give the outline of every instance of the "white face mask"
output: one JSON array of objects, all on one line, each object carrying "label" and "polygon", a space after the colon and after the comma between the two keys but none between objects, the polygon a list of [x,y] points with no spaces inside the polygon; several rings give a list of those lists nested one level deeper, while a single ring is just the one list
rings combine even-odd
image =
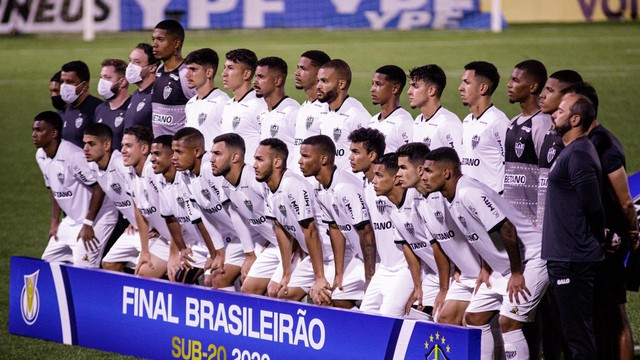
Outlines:
[{"label": "white face mask", "polygon": [[111,90],[113,86],[113,82],[101,78],[99,81],[97,90],[100,95],[106,100],[108,100],[114,97],[115,93]]},{"label": "white face mask", "polygon": [[141,73],[142,69],[143,68],[133,63],[129,63],[126,69],[125,76],[128,82],[132,84],[135,84],[142,81]]},{"label": "white face mask", "polygon": [[61,97],[66,104],[71,104],[75,102],[78,98],[80,94],[76,94],[76,90],[77,86],[69,84],[63,83],[62,85],[61,83],[60,91]]}]

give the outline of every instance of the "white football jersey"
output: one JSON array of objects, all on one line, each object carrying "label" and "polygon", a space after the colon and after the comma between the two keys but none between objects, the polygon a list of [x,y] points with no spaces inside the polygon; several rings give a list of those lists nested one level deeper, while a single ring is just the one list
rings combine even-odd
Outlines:
[{"label": "white football jersey", "polygon": [[408,267],[402,248],[403,239],[397,231],[391,219],[391,213],[394,205],[386,196],[376,196],[375,191],[372,184],[368,183],[364,187],[365,199],[369,210],[372,225],[375,235],[377,253],[380,259],[380,265],[391,271],[395,271]]},{"label": "white football jersey", "polygon": [[298,163],[300,157],[300,148],[302,143],[306,138],[320,134],[320,130],[319,123],[320,113],[329,111],[328,104],[320,102],[316,100],[310,103],[307,99],[300,107],[297,114],[295,128],[295,137],[293,147],[289,149],[289,156],[292,165],[289,168],[295,172],[301,174]]},{"label": "white football jersey", "polygon": [[[277,220],[283,227],[299,244],[308,255],[309,251],[300,222],[311,219],[315,220],[316,214],[319,210],[312,188],[309,183],[301,176],[296,174],[291,171],[285,171],[278,187],[275,192],[271,192],[268,188],[266,194],[267,216]],[[324,261],[332,261],[333,255],[331,244],[328,238],[319,234]]]},{"label": "white football jersey", "polygon": [[386,144],[385,153],[394,152],[401,146],[412,141],[413,135],[413,119],[410,113],[401,107],[398,107],[384,119],[380,120],[381,113],[374,115],[369,122],[369,127],[376,129],[384,134]]},{"label": "white football jersey", "polygon": [[431,149],[435,149],[441,147],[449,147],[455,149],[460,154],[463,130],[459,117],[447,109],[441,106],[433,115],[431,118],[427,119],[421,114],[416,117],[413,127],[413,142],[421,142],[427,145]]},{"label": "white football jersey", "polygon": [[89,167],[94,177],[97,181],[107,197],[104,201],[111,201],[115,206],[129,222],[133,227],[137,229],[134,210],[133,201],[128,190],[131,186],[134,179],[131,175],[128,168],[124,165],[121,153],[117,150],[113,150],[108,164],[106,170],[100,170],[96,162],[90,162]]},{"label": "white football jersey", "polygon": [[349,134],[356,129],[368,126],[371,116],[365,108],[359,101],[352,97],[347,97],[341,106],[337,111],[330,111],[320,113],[320,133],[328,136],[334,141],[336,148],[335,163],[340,170],[350,170],[349,158],[350,150],[350,142],[348,139]]},{"label": "white football jersey", "polygon": [[472,177],[484,183],[496,192],[501,193],[503,190],[503,184],[505,168],[505,143],[506,131],[509,124],[509,120],[503,112],[492,105],[477,119],[470,114],[463,120],[463,130],[462,151],[460,152],[462,173]]},{"label": "white football jersey", "polygon": [[[92,192],[90,186],[97,183],[89,167],[82,149],[65,140],[61,140],[60,144],[53,158],[48,158],[42,147],[36,151],[36,159],[44,178],[45,184],[52,192],[53,197],[67,216],[76,224],[82,223],[88,211]],[[107,216],[115,223],[117,216],[115,207],[111,201],[104,201],[94,222]]]},{"label": "white football jersey", "polygon": [[225,105],[222,118],[221,129],[221,133],[237,133],[244,139],[246,148],[245,155],[245,162],[253,165],[255,152],[260,141],[261,131],[261,126],[259,116],[267,106],[263,98],[258,98],[252,88],[243,98],[238,101],[233,98],[229,99]]},{"label": "white football jersey", "polygon": [[[155,229],[160,235],[166,239],[170,239],[171,237],[164,218],[160,215],[160,195],[159,188],[160,180],[164,177],[160,174],[155,174],[149,157],[145,163],[143,170],[140,176],[136,176],[129,191],[140,213],[148,220],[150,229]],[[131,170],[135,175],[135,172],[132,168]]]},{"label": "white football jersey", "polygon": [[[300,105],[293,99],[286,97],[276,105],[272,111],[265,110],[259,115],[261,126],[261,139],[272,138],[277,138],[283,141],[287,146],[289,153],[293,151],[293,147],[295,140],[295,135],[296,119]],[[298,167],[296,160],[291,153],[288,155],[287,168],[291,168]]]},{"label": "white football jersey", "polygon": [[541,231],[537,228],[517,210],[510,205],[504,198],[479,181],[468,176],[462,176],[457,182],[455,198],[448,205],[452,217],[471,245],[493,270],[503,275],[509,274],[511,270],[508,256],[503,241],[494,242],[488,233],[498,230],[497,226],[501,225],[506,218],[515,226],[521,254],[521,258],[523,262],[533,259],[540,259],[541,253]]},{"label": "white football jersey", "polygon": [[362,182],[351,173],[335,168],[330,185],[326,190],[321,184],[315,189],[322,214],[322,221],[328,224],[335,223],[344,235],[346,240],[345,253],[345,258],[351,255],[356,255],[362,259],[363,257],[359,236],[356,229],[370,222],[369,212],[364,199]]},{"label": "white football jersey", "polygon": [[185,127],[192,127],[197,129],[204,135],[205,143],[205,150],[210,150],[213,144],[213,139],[222,133],[221,128],[222,116],[225,105],[229,100],[229,96],[219,88],[214,88],[204,99],[198,99],[198,95],[191,98],[187,103],[185,107],[186,119]]}]

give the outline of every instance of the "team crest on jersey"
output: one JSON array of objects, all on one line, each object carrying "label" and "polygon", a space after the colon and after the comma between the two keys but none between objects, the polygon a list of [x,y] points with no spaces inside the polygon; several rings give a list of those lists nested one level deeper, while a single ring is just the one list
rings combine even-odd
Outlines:
[{"label": "team crest on jersey", "polygon": [[123,121],[123,117],[121,113],[120,115],[115,118],[114,123],[115,127],[119,127],[122,123]]},{"label": "team crest on jersey", "polygon": [[185,200],[184,198],[179,196],[180,197],[176,197],[178,198],[176,199],[180,207],[184,209],[185,207]]},{"label": "team crest on jersey", "polygon": [[24,285],[21,292],[20,301],[20,305],[22,317],[26,324],[30,325],[34,324],[38,316],[40,308],[40,303],[39,292],[37,287],[37,283],[39,272],[39,270],[31,274],[23,276],[24,281]]},{"label": "team crest on jersey", "polygon": [[339,216],[339,212],[338,207],[335,203],[333,204],[332,204],[334,211],[337,216]]},{"label": "team crest on jersey", "polygon": [[172,89],[170,85],[168,85],[164,87],[163,93],[163,97],[165,100],[171,95],[172,91]]},{"label": "team crest on jersey", "polygon": [[429,148],[431,148],[431,139],[429,137],[425,137],[423,140],[423,143]]},{"label": "team crest on jersey", "polygon": [[57,176],[58,179],[61,184],[63,184],[65,180],[65,175],[62,173],[58,173]]},{"label": "team crest on jersey", "polygon": [[238,116],[234,116],[232,120],[232,126],[234,130],[236,129],[240,122],[241,118]]},{"label": "team crest on jersey", "polygon": [[468,228],[467,227],[466,219],[463,216],[459,216],[458,219],[464,228]]},{"label": "team crest on jersey", "polygon": [[415,236],[415,229],[412,223],[405,223],[405,228],[408,233],[412,236]]},{"label": "team crest on jersey", "polygon": [[553,147],[552,147],[548,150],[547,157],[547,162],[552,162],[556,155],[556,149]]},{"label": "team crest on jersey", "polygon": [[387,206],[386,201],[379,199],[380,200],[376,200],[376,204],[377,210],[378,210],[380,214],[384,214],[385,210]]},{"label": "team crest on jersey", "polygon": [[286,207],[284,204],[280,204],[278,207],[281,214],[286,217],[287,216],[287,212]]},{"label": "team crest on jersey", "polygon": [[149,195],[147,190],[145,188],[143,191],[143,196],[145,197],[146,201],[149,201]]},{"label": "team crest on jersey", "polygon": [[444,214],[439,210],[437,210],[434,214],[435,217],[441,224],[444,223]]},{"label": "team crest on jersey", "polygon": [[146,103],[145,102],[141,102],[137,104],[136,110],[137,112],[141,111],[144,107]]},{"label": "team crest on jersey", "polygon": [[277,134],[279,130],[279,126],[277,124],[273,124],[272,126],[271,124],[270,131],[271,137],[275,137]]},{"label": "team crest on jersey", "polygon": [[244,203],[248,210],[249,209],[252,213],[253,211],[253,206],[252,202],[248,199],[244,200]]},{"label": "team crest on jersey", "polygon": [[198,123],[201,127],[202,125],[206,119],[207,115],[206,113],[200,113],[198,117]]},{"label": "team crest on jersey", "polygon": [[119,195],[121,195],[122,191],[121,185],[118,183],[113,183],[115,184],[111,184],[110,188],[111,187],[113,191]]},{"label": "team crest on jersey", "polygon": [[525,144],[520,141],[519,141],[517,143],[516,141],[514,148],[517,156],[519,159],[522,155],[525,149]]},{"label": "team crest on jersey", "polygon": [[75,124],[76,128],[80,128],[81,127],[83,122],[83,119],[80,115],[79,117],[75,119]]},{"label": "team crest on jersey", "polygon": [[475,149],[480,141],[480,137],[478,135],[474,135],[472,139],[472,148]]},{"label": "team crest on jersey", "polygon": [[339,128],[335,128],[333,131],[333,134],[334,142],[338,142],[339,138],[340,139],[342,132],[343,131]]},{"label": "team crest on jersey", "polygon": [[306,118],[306,124],[305,122],[306,128],[308,131],[312,125],[314,121],[315,120],[313,116],[310,116]]},{"label": "team crest on jersey", "polygon": [[202,189],[201,192],[204,197],[209,201],[211,200],[211,194],[209,190],[207,189]]}]

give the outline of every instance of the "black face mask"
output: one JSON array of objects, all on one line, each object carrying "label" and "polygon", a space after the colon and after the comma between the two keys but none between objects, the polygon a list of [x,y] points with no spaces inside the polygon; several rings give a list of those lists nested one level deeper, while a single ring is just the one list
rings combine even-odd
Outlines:
[{"label": "black face mask", "polygon": [[63,101],[60,95],[55,95],[57,96],[51,96],[51,98],[52,106],[56,109],[61,111],[65,108],[67,104]]}]

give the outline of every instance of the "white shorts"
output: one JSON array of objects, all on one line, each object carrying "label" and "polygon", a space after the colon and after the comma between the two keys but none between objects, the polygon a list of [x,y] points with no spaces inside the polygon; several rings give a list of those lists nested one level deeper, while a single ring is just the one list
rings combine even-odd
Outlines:
[{"label": "white shorts", "polygon": [[461,276],[459,279],[459,282],[454,280],[450,284],[449,289],[445,298],[445,301],[451,300],[456,301],[461,301],[468,302],[470,301],[474,291],[476,282],[476,278],[466,278]]},{"label": "white shorts", "polygon": [[[337,300],[361,300],[364,296],[365,277],[364,274],[364,262],[359,258],[354,255],[351,259],[345,258],[345,267],[342,284],[343,290],[335,289],[332,294],[332,299]],[[325,269],[325,275],[330,284],[333,284],[335,273],[335,264],[334,266],[330,266]]]},{"label": "white shorts", "polygon": [[376,271],[364,295],[360,308],[361,311],[371,313],[387,316],[402,317],[405,311],[405,306],[414,289],[412,278],[408,267],[392,271],[380,265]]},{"label": "white shorts", "polygon": [[261,246],[256,246],[256,259],[246,277],[273,279],[272,278],[277,268],[281,261],[281,257],[279,248],[270,242],[264,250]]},{"label": "white shorts", "polygon": [[166,262],[168,261],[170,253],[170,240],[169,240],[161,236],[159,237],[149,238],[149,252],[160,259]]},{"label": "white shorts", "polygon": [[[306,255],[303,259],[298,261],[297,264],[293,264],[291,278],[287,287],[294,288],[301,288],[304,292],[308,294],[312,285],[315,283],[315,276],[310,256]],[[333,259],[323,261],[323,268],[327,281],[331,284],[332,279],[327,278],[327,271],[329,267],[334,267],[334,263]],[[279,265],[274,277],[281,277],[282,271],[282,267]]]},{"label": "white shorts", "polygon": [[546,267],[546,261],[538,259],[530,261],[523,265],[524,271],[525,283],[531,294],[526,301],[520,296],[520,304],[510,301],[507,291],[507,285],[511,274],[504,276],[495,272],[490,276],[491,289],[487,288],[486,284],[481,285],[477,293],[472,296],[467,312],[471,313],[493,311],[500,311],[500,315],[505,316],[520,322],[530,322],[534,321],[535,315],[535,310],[547,287],[548,283],[548,275]]},{"label": "white shorts", "polygon": [[434,307],[435,299],[440,290],[438,274],[432,272],[424,273],[423,271],[422,280],[422,284],[423,298],[422,302],[423,306],[427,306]]},{"label": "white shorts", "polygon": [[239,241],[233,241],[226,243],[225,250],[225,264],[232,265],[240,267],[242,266],[245,260],[245,254],[243,250],[242,245]]},{"label": "white shorts", "polygon": [[203,244],[196,244],[191,247],[193,261],[192,266],[204,269],[206,262],[207,258],[211,256],[207,247]]},{"label": "white shorts", "polygon": [[44,251],[42,259],[49,262],[60,262],[71,263],[78,267],[89,268],[99,268],[103,252],[107,241],[112,233],[115,226],[115,222],[107,221],[107,215],[94,223],[93,230],[98,243],[96,251],[86,250],[82,240],[78,239],[78,236],[83,224],[75,224],[70,218],[66,217],[60,222],[57,234],[58,240],[52,237]]},{"label": "white shorts", "polygon": [[135,230],[133,234],[128,234],[126,230],[122,235],[121,235],[110,249],[103,259],[104,262],[117,263],[125,263],[125,266],[129,268],[136,268],[137,262],[141,249],[139,233]]}]

